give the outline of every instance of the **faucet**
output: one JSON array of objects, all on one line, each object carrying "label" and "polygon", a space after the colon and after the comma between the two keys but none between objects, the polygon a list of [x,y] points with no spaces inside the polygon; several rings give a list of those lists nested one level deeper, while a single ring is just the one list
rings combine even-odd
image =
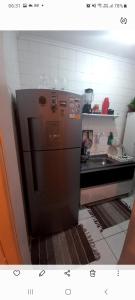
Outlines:
[{"label": "faucet", "polygon": [[121,148],[122,152],[122,157],[127,157],[127,154],[124,146],[122,144]]}]

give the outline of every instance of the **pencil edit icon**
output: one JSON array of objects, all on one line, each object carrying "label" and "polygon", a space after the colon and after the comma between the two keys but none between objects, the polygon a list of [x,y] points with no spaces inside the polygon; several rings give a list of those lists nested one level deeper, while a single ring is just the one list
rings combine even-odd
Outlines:
[{"label": "pencil edit icon", "polygon": [[43,270],[39,273],[39,277],[41,277],[45,274],[45,270]]}]

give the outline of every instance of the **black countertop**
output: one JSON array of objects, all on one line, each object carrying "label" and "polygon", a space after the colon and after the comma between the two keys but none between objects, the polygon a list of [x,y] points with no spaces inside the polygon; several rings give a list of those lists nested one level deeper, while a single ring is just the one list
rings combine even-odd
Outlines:
[{"label": "black countertop", "polygon": [[105,170],[109,170],[114,169],[119,167],[120,168],[127,167],[132,166],[130,167],[135,167],[135,159],[131,160],[132,161],[127,161],[121,162],[116,160],[109,157],[105,154],[101,155],[96,155],[90,156],[90,158],[85,162],[81,162],[81,167],[80,172],[81,174],[85,173],[94,172]]}]

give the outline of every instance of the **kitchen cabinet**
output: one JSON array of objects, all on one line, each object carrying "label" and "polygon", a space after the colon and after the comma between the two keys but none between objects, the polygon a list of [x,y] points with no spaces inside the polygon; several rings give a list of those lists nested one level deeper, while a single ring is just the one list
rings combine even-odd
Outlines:
[{"label": "kitchen cabinet", "polygon": [[[119,162],[115,160],[112,160],[112,163],[107,163],[103,165],[98,163],[97,163],[94,168],[93,162],[92,164],[90,160],[85,163],[81,164],[80,178],[81,196],[81,205],[97,201],[130,193],[132,191],[133,179],[134,175],[135,161],[127,162]],[[106,157],[103,154],[102,157]]]}]

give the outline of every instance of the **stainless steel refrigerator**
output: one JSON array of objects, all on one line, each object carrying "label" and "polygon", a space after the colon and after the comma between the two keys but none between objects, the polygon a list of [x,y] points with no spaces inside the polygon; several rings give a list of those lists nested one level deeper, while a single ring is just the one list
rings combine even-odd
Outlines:
[{"label": "stainless steel refrigerator", "polygon": [[24,164],[24,174],[26,181],[27,190],[26,205],[29,211],[30,225],[32,236],[45,236],[68,229],[78,223],[78,214],[80,198],[80,160],[81,138],[81,96],[79,95],[63,91],[51,90],[41,90],[20,90],[16,91],[16,99],[21,138],[22,152],[22,157]]}]

